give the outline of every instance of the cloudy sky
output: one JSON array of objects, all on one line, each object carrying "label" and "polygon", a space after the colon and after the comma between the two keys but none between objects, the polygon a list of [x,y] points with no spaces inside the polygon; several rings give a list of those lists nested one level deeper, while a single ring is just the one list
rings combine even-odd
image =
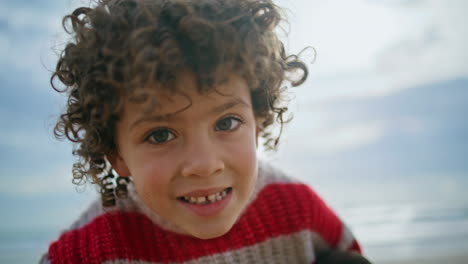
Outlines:
[{"label": "cloudy sky", "polygon": [[[316,51],[316,58],[311,48],[301,55],[309,63],[310,75],[308,82],[290,93],[294,120],[286,129],[279,152],[275,154],[260,154],[297,177],[312,184],[334,206],[339,208],[353,199],[357,201],[380,201],[412,199],[440,199],[468,201],[467,189],[468,167],[466,160],[468,145],[468,124],[465,116],[468,111],[468,37],[467,2],[462,0],[282,0],[277,3],[286,9],[290,24],[283,24],[282,35],[289,51],[296,53],[311,45]],[[66,36],[61,28],[61,17],[80,5],[79,1],[0,0],[0,9],[0,210],[12,212],[3,221],[2,228],[43,227],[57,228],[66,226],[93,197],[93,189],[89,188],[78,194],[71,182],[71,146],[66,142],[55,141],[51,130],[64,101],[49,85],[50,74]]]}]

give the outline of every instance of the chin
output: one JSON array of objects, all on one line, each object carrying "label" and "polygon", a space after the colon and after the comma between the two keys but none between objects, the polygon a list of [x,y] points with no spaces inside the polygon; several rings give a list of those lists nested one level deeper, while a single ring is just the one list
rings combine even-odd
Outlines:
[{"label": "chin", "polygon": [[208,227],[203,230],[192,230],[195,232],[189,232],[190,234],[191,235],[197,238],[202,239],[212,239],[220,237],[224,235],[229,232],[232,227],[232,225],[228,225],[230,226],[217,227],[219,228]]}]

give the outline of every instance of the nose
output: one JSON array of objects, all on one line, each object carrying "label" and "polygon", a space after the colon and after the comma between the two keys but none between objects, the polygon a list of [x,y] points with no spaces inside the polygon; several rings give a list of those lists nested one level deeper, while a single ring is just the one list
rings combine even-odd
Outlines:
[{"label": "nose", "polygon": [[182,175],[186,177],[194,176],[197,177],[209,177],[216,174],[221,172],[225,169],[225,165],[223,160],[220,154],[220,150],[218,144],[214,141],[210,139],[206,135],[198,138],[187,143],[186,147],[185,152],[184,162],[182,166]]}]

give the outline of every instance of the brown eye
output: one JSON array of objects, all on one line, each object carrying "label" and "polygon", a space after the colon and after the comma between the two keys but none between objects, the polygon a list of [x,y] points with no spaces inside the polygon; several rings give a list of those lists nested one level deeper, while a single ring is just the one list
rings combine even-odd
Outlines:
[{"label": "brown eye", "polygon": [[227,117],[220,120],[216,123],[216,130],[219,131],[229,131],[234,130],[241,124],[241,120],[239,118],[231,117]]},{"label": "brown eye", "polygon": [[169,141],[174,139],[175,137],[173,133],[169,130],[165,128],[161,128],[154,131],[149,135],[148,140],[153,143],[157,144],[161,144]]}]

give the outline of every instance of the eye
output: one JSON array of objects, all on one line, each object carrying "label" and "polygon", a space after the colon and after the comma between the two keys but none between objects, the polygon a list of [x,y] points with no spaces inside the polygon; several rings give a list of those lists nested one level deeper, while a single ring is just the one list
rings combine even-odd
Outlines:
[{"label": "eye", "polygon": [[242,120],[239,118],[231,116],[230,116],[223,118],[216,122],[216,130],[219,131],[231,131],[236,129],[242,124]]},{"label": "eye", "polygon": [[151,132],[147,138],[147,140],[154,144],[161,144],[165,143],[174,139],[175,137],[174,133],[169,130],[170,129],[164,128],[159,128]]}]

